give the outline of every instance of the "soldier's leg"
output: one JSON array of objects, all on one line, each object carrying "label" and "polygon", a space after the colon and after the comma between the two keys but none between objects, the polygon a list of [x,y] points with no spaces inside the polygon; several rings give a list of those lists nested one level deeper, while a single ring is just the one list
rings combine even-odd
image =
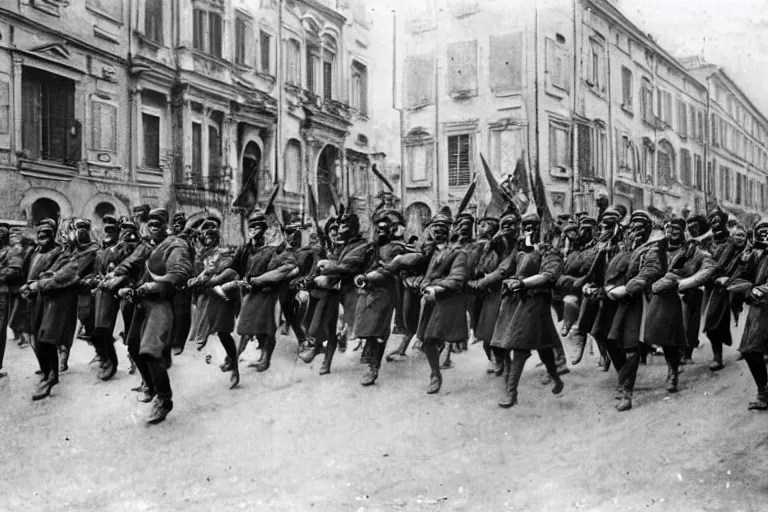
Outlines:
[{"label": "soldier's leg", "polygon": [[631,409],[632,403],[633,392],[641,357],[645,351],[643,346],[640,344],[626,351],[626,361],[619,372],[619,385],[621,392],[620,400],[616,407],[620,411],[625,411]]},{"label": "soldier's leg", "polygon": [[59,381],[59,363],[57,345],[48,343],[39,343],[40,358],[45,359],[45,367],[44,371],[47,378],[41,382],[37,390],[32,397],[33,400],[39,400],[50,395],[51,390]]},{"label": "soldier's leg", "polygon": [[666,390],[671,393],[677,392],[679,372],[679,367],[681,360],[681,352],[678,347],[670,348],[664,347],[664,355],[668,368],[668,373],[666,383]]},{"label": "soldier's leg", "polygon": [[553,384],[552,393],[559,394],[562,390],[564,386],[563,382],[560,377],[562,370],[557,361],[557,353],[556,349],[543,349],[537,351],[539,356],[547,370],[548,375]]},{"label": "soldier's leg", "polygon": [[505,376],[505,393],[499,401],[498,405],[503,408],[508,408],[513,406],[517,403],[518,389],[519,382],[526,362],[531,354],[531,350],[513,350],[511,359],[508,351],[496,348],[499,359],[508,359],[508,371]]},{"label": "soldier's leg", "polygon": [[434,394],[440,391],[442,380],[442,376],[440,370],[440,353],[443,349],[444,342],[432,339],[424,340],[423,346],[424,352],[430,367],[431,372],[429,385],[426,392],[429,394]]},{"label": "soldier's leg", "polygon": [[757,397],[755,401],[749,403],[748,409],[753,410],[768,410],[768,372],[764,358],[762,353],[756,352],[743,352],[744,360],[746,361],[753,378],[757,387]]},{"label": "soldier's leg", "polygon": [[156,395],[152,404],[152,409],[146,421],[151,424],[159,423],[164,420],[173,407],[171,386],[167,370],[162,360],[149,355],[143,354],[140,359],[142,360],[141,365],[145,366],[151,377]]},{"label": "soldier's leg", "polygon": [[273,353],[276,346],[276,337],[272,335],[263,334],[258,337],[262,346],[262,350],[260,359],[254,366],[258,372],[263,372],[269,369]]}]

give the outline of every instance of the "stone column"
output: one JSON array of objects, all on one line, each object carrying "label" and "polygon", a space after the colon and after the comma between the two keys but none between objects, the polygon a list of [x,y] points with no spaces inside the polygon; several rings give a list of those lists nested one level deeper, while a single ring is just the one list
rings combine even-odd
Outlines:
[{"label": "stone column", "polygon": [[23,149],[22,134],[22,66],[23,60],[20,56],[14,55],[13,58],[11,82],[11,100],[9,116],[11,120],[10,133],[10,148],[9,163],[14,166],[17,159],[16,152]]}]

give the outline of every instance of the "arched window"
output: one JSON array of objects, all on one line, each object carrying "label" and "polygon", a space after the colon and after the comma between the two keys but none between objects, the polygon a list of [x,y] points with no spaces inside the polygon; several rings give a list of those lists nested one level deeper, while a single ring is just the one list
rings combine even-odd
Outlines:
[{"label": "arched window", "polygon": [[284,172],[285,176],[284,183],[284,187],[285,191],[297,193],[300,192],[301,182],[301,146],[298,140],[292,139],[287,142],[284,157]]}]

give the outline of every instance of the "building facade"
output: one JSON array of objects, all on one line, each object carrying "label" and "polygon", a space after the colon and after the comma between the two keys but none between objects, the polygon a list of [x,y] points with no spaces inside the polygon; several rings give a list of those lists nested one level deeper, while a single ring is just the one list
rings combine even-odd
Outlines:
[{"label": "building facade", "polygon": [[387,174],[385,156],[376,144],[369,103],[372,25],[364,1],[272,0],[84,0],[78,3],[55,0],[22,0],[0,8],[0,217],[31,222],[47,217],[79,215],[98,218],[107,213],[126,214],[136,205],[164,206],[193,215],[212,213],[224,220],[224,238],[237,242],[243,233],[243,217],[252,207],[264,205],[278,181],[282,186],[276,200],[279,215],[305,212],[308,184],[314,190],[321,219],[332,212],[331,206],[350,201],[361,213],[373,206],[380,187],[369,170],[374,162]]},{"label": "building facade", "polygon": [[[405,197],[409,219],[419,226],[444,204],[456,208],[476,175],[478,180],[475,202],[481,211],[488,196],[480,158],[482,153],[498,181],[509,177],[515,189],[523,191],[550,215],[580,211],[597,213],[596,200],[602,195],[631,209],[647,208],[660,218],[669,213],[703,212],[713,200],[721,200],[725,208],[742,217],[765,210],[764,187],[767,166],[758,157],[765,148],[758,137],[750,137],[754,150],[740,138],[742,153],[755,157],[754,163],[741,160],[739,181],[726,169],[726,181],[743,192],[724,195],[715,185],[724,157],[722,147],[711,147],[710,120],[713,113],[725,120],[729,113],[711,99],[712,87],[688,64],[678,61],[635,25],[609,0],[541,0],[523,5],[497,1],[433,0],[408,7],[400,36],[403,57],[399,67],[405,79],[402,91]],[[721,71],[719,81],[753,118],[756,132],[768,126],[750,102]],[[706,174],[707,161],[711,168],[715,158],[715,177]],[[741,124],[731,116],[730,125]]]}]

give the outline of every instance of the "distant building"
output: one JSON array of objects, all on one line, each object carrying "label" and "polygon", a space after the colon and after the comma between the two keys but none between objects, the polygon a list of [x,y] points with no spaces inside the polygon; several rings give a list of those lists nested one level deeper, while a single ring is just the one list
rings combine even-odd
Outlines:
[{"label": "distant building", "polygon": [[370,109],[372,27],[364,1],[270,0],[85,0],[67,3],[54,0],[24,0],[0,6],[0,217],[32,221],[45,217],[80,215],[99,218],[106,213],[127,214],[131,207],[144,203],[201,215],[203,210],[223,218],[225,239],[241,240],[243,216],[253,207],[266,204],[277,179],[284,184],[276,202],[283,215],[307,211],[306,189],[309,183],[317,197],[321,219],[329,215],[331,205],[349,199],[361,213],[372,207],[381,188],[370,169],[374,162],[388,175],[387,162],[373,136],[377,129]]},{"label": "distant building", "polygon": [[[632,209],[646,207],[660,217],[669,212],[704,212],[707,200],[722,199],[724,206],[742,217],[766,210],[766,139],[751,135],[745,154],[754,155],[748,166],[742,157],[740,179],[725,171],[725,181],[745,192],[727,197],[715,184],[721,173],[706,175],[706,162],[718,169],[725,157],[720,147],[712,147],[708,120],[719,102],[709,102],[712,90],[697,70],[688,68],[643,33],[609,0],[542,0],[530,3],[456,0],[425,0],[408,6],[401,36],[402,106],[404,110],[403,142],[405,149],[404,173],[407,215],[418,226],[444,205],[457,207],[476,173],[480,174],[475,200],[481,213],[488,195],[479,154],[483,154],[498,181],[510,176],[515,188],[524,191],[551,214],[584,210],[596,214],[595,200],[601,195]],[[768,127],[765,119],[727,77],[723,78],[755,123],[755,134]]]}]

